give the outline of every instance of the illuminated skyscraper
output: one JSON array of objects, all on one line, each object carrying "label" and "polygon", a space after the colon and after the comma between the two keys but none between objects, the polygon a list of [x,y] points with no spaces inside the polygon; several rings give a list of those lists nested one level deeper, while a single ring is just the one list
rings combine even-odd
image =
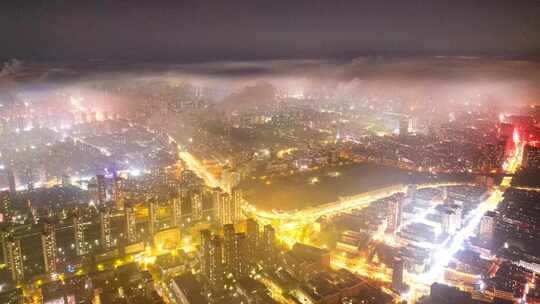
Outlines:
[{"label": "illuminated skyscraper", "polygon": [[233,270],[234,274],[238,277],[240,277],[247,274],[248,270],[247,242],[246,233],[237,233],[235,236],[235,244],[234,248],[235,250]]},{"label": "illuminated skyscraper", "polygon": [[223,192],[218,195],[214,196],[218,198],[217,203],[217,212],[218,216],[217,217],[219,224],[220,225],[222,226],[227,224],[232,223],[229,212],[229,207],[231,199],[229,195],[229,194]]},{"label": "illuminated skyscraper", "polygon": [[77,209],[73,217],[74,236],[75,240],[75,246],[76,254],[79,256],[85,255],[87,252],[87,248],[85,238],[85,231],[81,210]]},{"label": "illuminated skyscraper", "polygon": [[96,205],[101,206],[105,204],[106,200],[106,183],[105,176],[101,175],[96,175],[97,188]]},{"label": "illuminated skyscraper", "polygon": [[12,194],[8,191],[3,191],[1,192],[0,193],[0,214],[1,212],[0,218],[0,222],[9,222],[11,218],[12,212]]},{"label": "illuminated skyscraper", "polygon": [[210,263],[209,268],[209,280],[212,285],[216,287],[221,287],[223,274],[222,255],[222,242],[220,238],[214,237],[211,242],[210,249],[209,259]]},{"label": "illuminated skyscraper", "polygon": [[8,183],[9,190],[13,197],[16,193],[16,185],[15,176],[12,170],[10,169],[6,169],[6,176]]},{"label": "illuminated skyscraper", "polygon": [[194,193],[191,198],[192,214],[192,216],[193,220],[198,221],[202,219],[203,215],[203,207],[202,196],[198,193]]},{"label": "illuminated skyscraper", "polygon": [[411,133],[417,133],[417,132],[419,129],[419,121],[418,117],[409,117],[408,120],[408,132]]},{"label": "illuminated skyscraper", "polygon": [[232,207],[233,219],[233,223],[234,223],[238,222],[241,218],[242,217],[241,210],[243,202],[243,191],[239,188],[233,188],[232,191],[232,195],[233,203]]},{"label": "illuminated skyscraper", "polygon": [[2,227],[0,230],[0,234],[2,245],[2,250],[3,262],[5,265],[9,265],[8,254],[8,249],[7,245],[12,235],[12,232],[10,227]]},{"label": "illuminated skyscraper", "polygon": [[400,118],[399,121],[399,136],[401,137],[406,136],[409,132],[409,123],[408,119],[404,118]]},{"label": "illuminated skyscraper", "polygon": [[210,265],[211,263],[210,258],[211,246],[212,236],[210,230],[206,229],[200,232],[201,239],[200,254],[201,273],[209,279],[210,277]]},{"label": "illuminated skyscraper", "polygon": [[450,235],[452,235],[458,231],[461,227],[462,218],[462,214],[461,207],[454,205],[449,205],[446,209],[442,210],[441,215],[441,226],[444,232]]},{"label": "illuminated skyscraper", "polygon": [[124,195],[125,181],[123,178],[117,176],[117,177],[114,178],[113,191],[113,198],[115,202],[122,200]]},{"label": "illuminated skyscraper", "polygon": [[493,238],[493,236],[495,228],[495,213],[492,211],[488,211],[482,218],[480,222],[479,233],[479,238],[484,241],[491,241]]},{"label": "illuminated skyscraper", "polygon": [[220,193],[217,200],[218,218],[221,225],[233,224],[239,221],[240,217],[240,211],[242,199],[242,194],[241,190],[237,189],[233,189],[232,195],[225,193]]},{"label": "illuminated skyscraper", "polygon": [[221,198],[224,193],[221,188],[217,187],[216,187],[211,190],[212,207],[215,213],[214,216],[215,219],[218,224],[221,223],[220,217],[221,213]]},{"label": "illuminated skyscraper", "polygon": [[89,182],[87,186],[87,189],[90,197],[92,201],[95,205],[98,205],[98,188],[97,183],[93,182]]},{"label": "illuminated skyscraper", "polygon": [[263,237],[262,251],[263,255],[263,260],[265,261],[265,265],[271,266],[275,264],[276,256],[276,244],[275,229],[270,225],[268,224],[264,226]]},{"label": "illuminated skyscraper", "polygon": [[9,238],[6,245],[7,251],[7,258],[9,262],[8,265],[11,270],[12,276],[13,281],[19,283],[24,281],[24,273],[23,256],[22,251],[21,244],[19,239]]},{"label": "illuminated skyscraper", "polygon": [[175,193],[171,195],[170,199],[171,211],[171,218],[172,226],[179,227],[181,226],[182,220],[181,221],[182,214],[182,210],[181,210],[183,198],[183,194],[184,193],[180,192],[179,193]]},{"label": "illuminated skyscraper", "polygon": [[158,217],[159,202],[158,202],[157,198],[152,198],[148,201],[149,215],[149,233],[150,237],[153,237],[154,235],[158,230],[158,225],[157,221]]},{"label": "illuminated skyscraper", "polygon": [[137,241],[136,220],[134,207],[132,202],[126,202],[125,206],[124,206],[125,228],[125,233],[128,243],[133,243]]},{"label": "illuminated skyscraper", "polygon": [[88,191],[90,194],[96,206],[102,206],[106,201],[106,181],[105,176],[101,175],[97,175],[96,178],[95,182],[90,183],[88,186]]},{"label": "illuminated skyscraper", "polygon": [[247,219],[246,224],[246,228],[247,250],[247,255],[250,265],[252,266],[256,264],[258,260],[259,252],[258,252],[260,241],[260,237],[259,226],[257,222],[253,219]]},{"label": "illuminated skyscraper", "polygon": [[56,251],[57,253],[56,234],[54,225],[48,222],[44,222],[44,224],[41,236],[42,244],[43,255],[45,270],[46,274],[50,276],[51,275],[57,272],[57,258]]},{"label": "illuminated skyscraper", "polygon": [[113,185],[113,191],[112,196],[113,194],[113,199],[118,210],[123,210],[125,202],[125,180],[122,178],[118,176],[114,178]]},{"label": "illuminated skyscraper", "polygon": [[400,196],[389,202],[388,219],[388,226],[387,231],[390,233],[395,233],[399,228],[401,224],[402,220],[403,204],[403,200]]},{"label": "illuminated skyscraper", "polygon": [[234,273],[235,261],[236,248],[235,247],[235,229],[233,224],[228,224],[223,226],[223,233],[224,237],[223,242],[223,253],[224,257],[225,269],[228,273]]},{"label": "illuminated skyscraper", "polygon": [[114,244],[113,243],[111,227],[111,212],[110,208],[103,206],[99,209],[100,219],[100,240],[102,248],[103,248],[107,250],[112,248]]}]

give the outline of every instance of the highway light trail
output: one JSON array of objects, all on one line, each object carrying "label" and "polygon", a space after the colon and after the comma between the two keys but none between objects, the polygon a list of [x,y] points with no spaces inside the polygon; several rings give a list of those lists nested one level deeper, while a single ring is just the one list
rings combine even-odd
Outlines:
[{"label": "highway light trail", "polygon": [[433,264],[429,271],[419,276],[420,281],[429,284],[436,281],[442,281],[445,268],[451,259],[462,247],[463,242],[468,238],[473,235],[474,231],[479,224],[482,217],[487,211],[494,210],[502,198],[502,192],[497,188],[492,194],[475,209],[471,211],[465,222],[465,226],[454,235],[446,239],[433,255],[435,259],[435,264]]},{"label": "highway light trail", "polygon": [[211,173],[207,171],[204,167],[193,155],[185,151],[181,151],[183,152],[179,152],[179,156],[186,164],[189,170],[193,171],[198,176],[202,178],[208,186],[213,187],[220,187],[226,190],[226,189]]},{"label": "highway light trail", "polygon": [[192,154],[186,151],[182,147],[171,135],[167,135],[170,144],[175,144],[179,152],[178,153],[178,157],[183,161],[184,161],[188,169],[192,171],[198,176],[203,179],[208,186],[213,187],[220,187],[225,190],[228,189],[222,185]]},{"label": "highway light trail", "polygon": [[[464,227],[455,234],[446,239],[433,255],[435,263],[431,267],[429,271],[417,276],[413,274],[406,273],[411,278],[410,282],[414,282],[411,287],[416,290],[418,294],[422,294],[421,290],[435,282],[440,282],[444,281],[444,273],[448,264],[454,255],[462,248],[464,241],[473,235],[475,230],[478,226],[483,216],[486,212],[495,210],[497,206],[503,199],[503,192],[505,188],[511,185],[512,175],[503,178],[500,187],[495,188],[488,198],[478,205],[476,209],[472,210],[464,221]],[[514,151],[504,163],[503,168],[507,174],[513,174],[517,171],[521,164],[523,156],[524,143],[516,142]]]}]

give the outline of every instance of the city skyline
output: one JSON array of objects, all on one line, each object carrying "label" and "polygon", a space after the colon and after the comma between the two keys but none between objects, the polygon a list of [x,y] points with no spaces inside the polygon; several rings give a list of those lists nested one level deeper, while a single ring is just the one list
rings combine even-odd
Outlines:
[{"label": "city skyline", "polygon": [[22,304],[532,304],[540,302],[540,1],[267,1],[76,2],[59,0],[3,3],[0,12],[0,248],[0,303]]}]

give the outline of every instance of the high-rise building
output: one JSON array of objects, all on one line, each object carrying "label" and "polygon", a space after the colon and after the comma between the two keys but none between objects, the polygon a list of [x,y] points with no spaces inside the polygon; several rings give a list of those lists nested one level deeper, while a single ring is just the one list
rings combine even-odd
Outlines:
[{"label": "high-rise building", "polygon": [[259,224],[255,220],[250,218],[246,222],[246,228],[247,250],[248,262],[252,267],[258,262],[259,252],[258,252],[260,243],[260,239]]},{"label": "high-rise building", "polygon": [[77,209],[73,217],[74,236],[75,240],[75,248],[77,256],[81,256],[86,254],[87,253],[87,249],[85,237],[85,229],[81,210]]},{"label": "high-rise building", "polygon": [[402,220],[403,204],[403,198],[399,197],[396,197],[395,199],[389,202],[388,222],[387,231],[390,233],[394,233],[398,230],[401,225]]},{"label": "high-rise building", "polygon": [[491,211],[487,211],[481,219],[480,223],[479,232],[479,238],[484,241],[491,241],[493,238],[495,227],[495,212]]},{"label": "high-rise building", "polygon": [[233,201],[232,210],[234,223],[238,222],[242,217],[242,211],[241,213],[243,202],[243,193],[242,189],[238,188],[233,188],[231,193]]},{"label": "high-rise building", "polygon": [[212,189],[212,201],[213,207],[215,211],[215,217],[218,223],[221,224],[221,220],[222,210],[221,211],[222,205],[222,196],[225,194],[221,188],[217,187],[216,187]]},{"label": "high-rise building", "polygon": [[192,217],[194,221],[198,221],[202,219],[203,217],[203,203],[201,194],[197,193],[193,193],[191,197]]},{"label": "high-rise building", "polygon": [[453,205],[442,210],[441,215],[441,224],[443,232],[448,233],[446,234],[452,235],[461,228],[462,216],[461,206]]},{"label": "high-rise building", "polygon": [[399,119],[399,136],[403,137],[409,134],[409,121],[408,119],[404,117]]},{"label": "high-rise building", "polygon": [[97,175],[96,177],[97,189],[96,205],[100,206],[104,205],[106,201],[106,180],[104,175]]},{"label": "high-rise building", "polygon": [[113,188],[112,197],[114,201],[115,205],[118,210],[123,210],[124,208],[125,200],[125,196],[126,180],[120,177],[116,176],[113,181]]},{"label": "high-rise building", "polygon": [[113,189],[113,198],[116,203],[124,198],[124,196],[125,180],[122,178],[117,176],[117,177],[114,178]]},{"label": "high-rise building", "polygon": [[200,232],[201,242],[200,251],[200,255],[201,273],[209,279],[210,277],[210,265],[211,263],[210,258],[211,246],[212,236],[210,230],[206,229]]},{"label": "high-rise building", "polygon": [[98,188],[97,183],[90,181],[87,186],[87,190],[91,199],[91,203],[92,202],[96,205],[98,205]]},{"label": "high-rise building", "polygon": [[106,250],[110,249],[114,246],[113,242],[111,226],[111,209],[105,206],[101,206],[99,210],[100,220],[100,240],[102,248]]},{"label": "high-rise building", "polygon": [[11,237],[7,242],[6,246],[7,248],[7,257],[9,262],[8,265],[11,270],[13,282],[19,283],[24,281],[24,269],[22,249],[20,240]]},{"label": "high-rise building", "polygon": [[265,261],[265,265],[272,266],[275,264],[276,258],[276,243],[275,230],[270,224],[264,225],[263,234],[262,250],[263,256],[263,260]]},{"label": "high-rise building", "polygon": [[417,132],[419,129],[419,119],[416,117],[409,117],[408,120],[408,130],[406,130],[410,133],[417,133]]},{"label": "high-rise building", "polygon": [[395,209],[394,209],[397,214],[396,218],[396,222],[395,231],[400,229],[400,228],[403,223],[403,207],[404,199],[402,198],[398,198],[396,204]]},{"label": "high-rise building", "polygon": [[2,244],[2,250],[3,262],[5,265],[9,265],[8,254],[8,249],[7,245],[12,235],[12,232],[10,227],[0,227],[0,235]]},{"label": "high-rise building", "polygon": [[149,233],[150,237],[153,237],[154,235],[158,230],[158,224],[157,219],[158,221],[158,215],[159,203],[157,199],[158,198],[151,198],[148,203],[149,213]]},{"label": "high-rise building", "polygon": [[50,276],[51,275],[57,273],[57,254],[56,256],[57,251],[56,234],[54,225],[46,221],[45,220],[41,236],[43,255],[45,270],[46,274]]},{"label": "high-rise building", "polygon": [[177,193],[171,194],[170,198],[171,212],[171,217],[172,226],[176,227],[180,227],[182,222],[181,217],[182,219],[182,210],[183,194],[184,193],[181,192]]},{"label": "high-rise building", "polygon": [[210,247],[209,262],[210,260],[209,269],[209,281],[214,287],[221,288],[223,274],[222,255],[222,242],[220,238],[215,237],[211,241]]},{"label": "high-rise building", "polygon": [[398,294],[402,292],[403,290],[403,280],[404,262],[402,258],[400,257],[395,257],[393,263],[392,285],[392,289],[398,293]]},{"label": "high-rise building", "polygon": [[128,243],[133,243],[137,241],[136,220],[134,206],[132,202],[128,201],[125,205],[124,207],[125,229],[125,233]]},{"label": "high-rise building", "polygon": [[246,275],[249,269],[248,265],[247,246],[247,239],[245,233],[237,233],[235,236],[235,245],[234,247],[235,251],[233,269],[233,273],[238,277]]},{"label": "high-rise building", "polygon": [[223,243],[223,250],[224,262],[225,270],[229,273],[234,273],[235,261],[236,248],[235,247],[235,229],[233,224],[227,224],[223,226],[223,236],[224,234]]},{"label": "high-rise building", "polygon": [[9,222],[11,218],[12,212],[12,196],[11,192],[7,191],[1,191],[0,194],[0,222]]},{"label": "high-rise building", "polygon": [[27,201],[28,210],[30,211],[30,215],[33,223],[36,224],[38,223],[39,218],[38,214],[36,206],[35,208],[34,206],[30,200]]},{"label": "high-rise building", "polygon": [[219,198],[217,202],[218,218],[221,225],[233,224],[239,221],[240,217],[240,211],[242,200],[242,193],[240,189],[234,189],[231,195],[224,193],[220,193],[218,197]]},{"label": "high-rise building", "polygon": [[6,176],[8,183],[9,190],[13,197],[16,193],[16,185],[15,176],[12,170],[10,169],[6,169],[5,172],[6,172]]},{"label": "high-rise building", "polygon": [[223,192],[218,196],[219,200],[216,202],[218,203],[217,207],[217,211],[218,215],[217,218],[221,226],[231,223],[231,217],[229,211],[229,206],[231,202],[231,199],[229,194]]}]

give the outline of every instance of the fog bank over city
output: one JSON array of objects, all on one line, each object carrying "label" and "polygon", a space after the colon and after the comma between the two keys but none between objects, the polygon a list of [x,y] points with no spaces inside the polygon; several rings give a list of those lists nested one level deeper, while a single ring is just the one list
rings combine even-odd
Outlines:
[{"label": "fog bank over city", "polygon": [[334,100],[368,98],[373,101],[391,99],[413,105],[437,102],[444,104],[482,103],[511,105],[532,104],[540,100],[540,62],[467,57],[397,58],[375,57],[360,57],[349,61],[327,60],[286,60],[231,62],[214,62],[191,64],[164,64],[160,63],[114,64],[105,62],[71,65],[46,64],[14,60],[5,63],[0,75],[0,86],[3,98],[19,94],[42,94],[60,88],[67,90],[90,90],[97,82],[111,85],[129,83],[158,83],[213,88],[213,93],[205,97],[214,102],[228,101],[232,98],[247,99],[264,99],[265,94],[271,94],[263,84],[268,84],[277,92],[291,96],[319,97],[332,96]]}]

